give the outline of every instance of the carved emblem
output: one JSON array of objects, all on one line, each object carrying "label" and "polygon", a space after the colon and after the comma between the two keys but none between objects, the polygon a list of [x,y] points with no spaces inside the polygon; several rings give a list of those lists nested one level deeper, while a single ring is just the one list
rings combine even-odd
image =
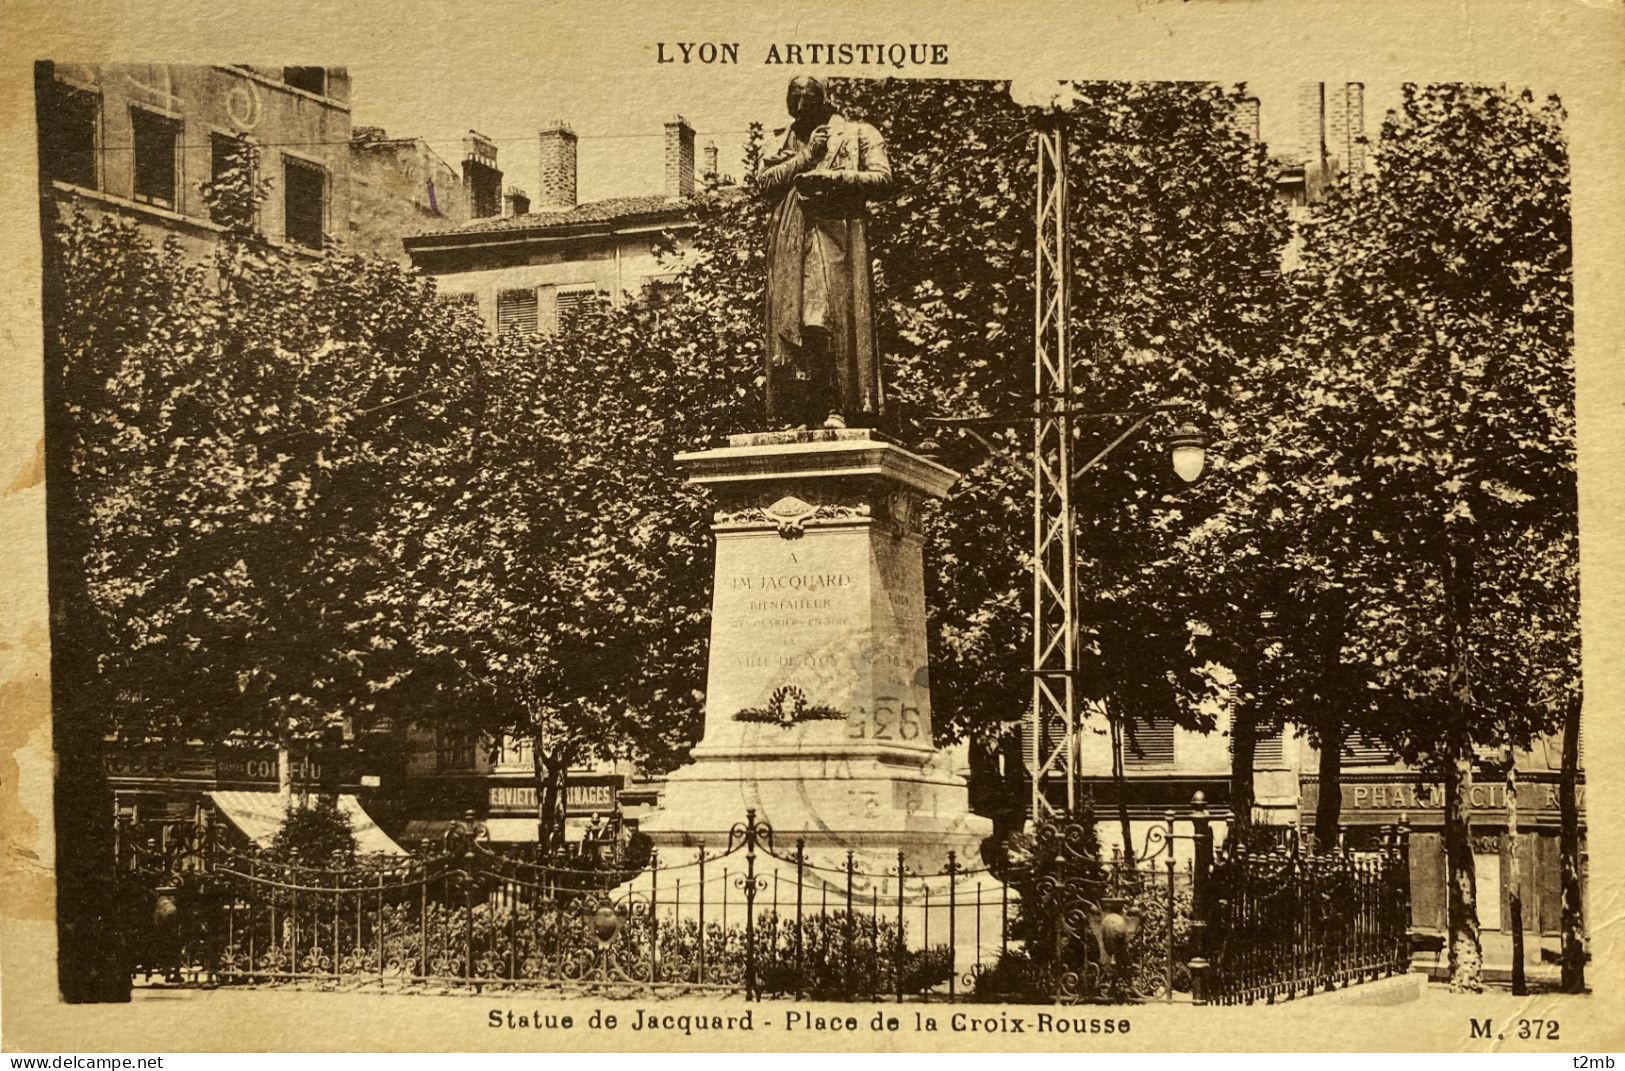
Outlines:
[{"label": "carved emblem", "polygon": [[775,723],[786,729],[805,721],[845,719],[846,715],[830,706],[810,705],[802,689],[794,685],[782,685],[774,690],[765,706],[756,708],[746,708],[736,713],[733,719],[743,722]]},{"label": "carved emblem", "polygon": [[870,517],[869,505],[815,505],[793,496],[786,495],[766,506],[751,506],[734,510],[723,510],[715,512],[714,521],[718,524],[773,524],[783,539],[797,538],[804,534],[808,522],[830,520],[848,520]]},{"label": "carved emblem", "polygon": [[922,504],[918,496],[902,490],[894,490],[888,496],[888,512],[896,526],[899,534],[923,534]]}]

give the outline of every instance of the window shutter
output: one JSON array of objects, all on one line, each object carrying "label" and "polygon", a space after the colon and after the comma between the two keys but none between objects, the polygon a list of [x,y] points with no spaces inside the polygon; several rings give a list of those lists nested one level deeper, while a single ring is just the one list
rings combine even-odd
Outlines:
[{"label": "window shutter", "polygon": [[499,291],[497,305],[497,330],[499,336],[515,333],[534,334],[538,328],[537,297],[535,289],[511,289]]},{"label": "window shutter", "polygon": [[[1257,737],[1254,744],[1254,766],[1281,766],[1284,762],[1284,730],[1277,730]],[[1227,746],[1229,756],[1233,759],[1235,750],[1234,745],[1234,735],[1228,737]]]},{"label": "window shutter", "polygon": [[1358,734],[1344,739],[1341,751],[1343,766],[1374,766],[1389,765],[1393,763],[1395,756],[1392,748],[1386,744],[1362,734]]},{"label": "window shutter", "polygon": [[556,320],[560,325],[574,312],[588,306],[597,294],[592,287],[580,287],[559,291],[556,297]]},{"label": "window shutter", "polygon": [[326,174],[319,166],[284,156],[284,232],[288,242],[312,249],[323,249],[325,236]]},{"label": "window shutter", "polygon": [[1174,763],[1174,735],[1175,727],[1172,719],[1154,718],[1127,727],[1123,747],[1123,759],[1125,767],[1166,766]]}]

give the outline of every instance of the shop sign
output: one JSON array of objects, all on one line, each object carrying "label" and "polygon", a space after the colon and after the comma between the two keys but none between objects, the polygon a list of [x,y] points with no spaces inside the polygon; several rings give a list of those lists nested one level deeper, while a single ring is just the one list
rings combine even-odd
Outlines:
[{"label": "shop sign", "polygon": [[104,757],[104,767],[109,777],[118,778],[172,780],[212,780],[217,770],[213,754],[197,749],[136,749],[110,752]]},{"label": "shop sign", "polygon": [[[1344,782],[1341,787],[1343,812],[1422,812],[1443,811],[1445,794],[1442,784],[1395,780],[1383,782]],[[1531,812],[1558,812],[1560,785],[1547,781],[1520,781],[1518,789],[1518,802],[1521,809]],[[1469,790],[1469,803],[1474,811],[1500,811],[1506,808],[1506,787],[1503,781],[1475,783]],[[1318,798],[1318,782],[1305,784],[1305,804],[1311,806]],[[1577,786],[1577,803],[1582,810],[1585,802],[1584,783]]]},{"label": "shop sign", "polygon": [[[222,782],[239,782],[277,784],[279,779],[278,756],[276,749],[233,750],[221,752],[218,759],[218,780]],[[289,758],[290,778],[294,784],[321,785],[332,779],[343,780],[344,771],[336,756],[329,754],[294,754]]]},{"label": "shop sign", "polygon": [[[565,809],[567,815],[589,815],[609,812],[615,808],[618,794],[623,780],[617,776],[567,780],[565,788]],[[519,813],[533,816],[536,812],[537,801],[535,785],[510,784],[489,786],[489,811],[494,814]]]}]

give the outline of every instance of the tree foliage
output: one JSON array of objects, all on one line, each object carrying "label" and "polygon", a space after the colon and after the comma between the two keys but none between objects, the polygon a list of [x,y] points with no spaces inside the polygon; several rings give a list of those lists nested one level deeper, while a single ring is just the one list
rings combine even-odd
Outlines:
[{"label": "tree foliage", "polygon": [[352,859],[356,853],[357,843],[349,816],[338,808],[336,798],[330,795],[321,795],[310,801],[309,807],[295,804],[289,806],[269,848],[269,854],[273,859],[302,866],[327,867]]},{"label": "tree foliage", "polygon": [[411,608],[379,601],[391,567],[375,553],[376,537],[418,501],[418,481],[469,451],[476,398],[471,387],[479,339],[433,304],[429,286],[391,266],[336,254],[309,263],[250,241],[224,241],[208,266],[191,263],[173,241],[157,247],[128,221],[75,214],[58,227],[65,301],[52,324],[70,416],[69,441],[52,444],[70,455],[76,493],[69,524],[81,538],[87,599],[63,610],[82,617],[96,652],[97,703],[84,708],[126,738],[222,739],[231,734],[275,736],[373,716],[406,658]]},{"label": "tree foliage", "polygon": [[1580,688],[1568,172],[1561,106],[1495,87],[1410,86],[1376,146],[1376,174],[1358,182],[1346,178],[1303,226],[1303,252],[1284,314],[1296,325],[1283,347],[1244,360],[1237,389],[1249,400],[1232,437],[1238,455],[1215,475],[1221,507],[1181,540],[1181,567],[1208,585],[1249,593],[1287,626],[1258,644],[1242,622],[1213,623],[1213,634],[1233,627],[1259,657],[1223,659],[1238,670],[1250,701],[1304,727],[1332,755],[1351,731],[1378,737],[1447,782],[1453,962],[1467,963],[1457,981],[1476,987],[1476,935],[1465,799],[1476,747],[1522,746],[1557,727]]}]

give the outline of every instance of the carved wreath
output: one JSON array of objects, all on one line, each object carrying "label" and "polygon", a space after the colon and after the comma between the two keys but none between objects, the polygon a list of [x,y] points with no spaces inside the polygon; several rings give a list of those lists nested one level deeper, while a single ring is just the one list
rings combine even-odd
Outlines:
[{"label": "carved wreath", "polygon": [[773,691],[765,706],[742,709],[733,716],[735,720],[743,722],[775,723],[786,729],[802,721],[845,719],[846,715],[832,707],[820,705],[810,705],[804,692],[796,685],[781,685]]}]

